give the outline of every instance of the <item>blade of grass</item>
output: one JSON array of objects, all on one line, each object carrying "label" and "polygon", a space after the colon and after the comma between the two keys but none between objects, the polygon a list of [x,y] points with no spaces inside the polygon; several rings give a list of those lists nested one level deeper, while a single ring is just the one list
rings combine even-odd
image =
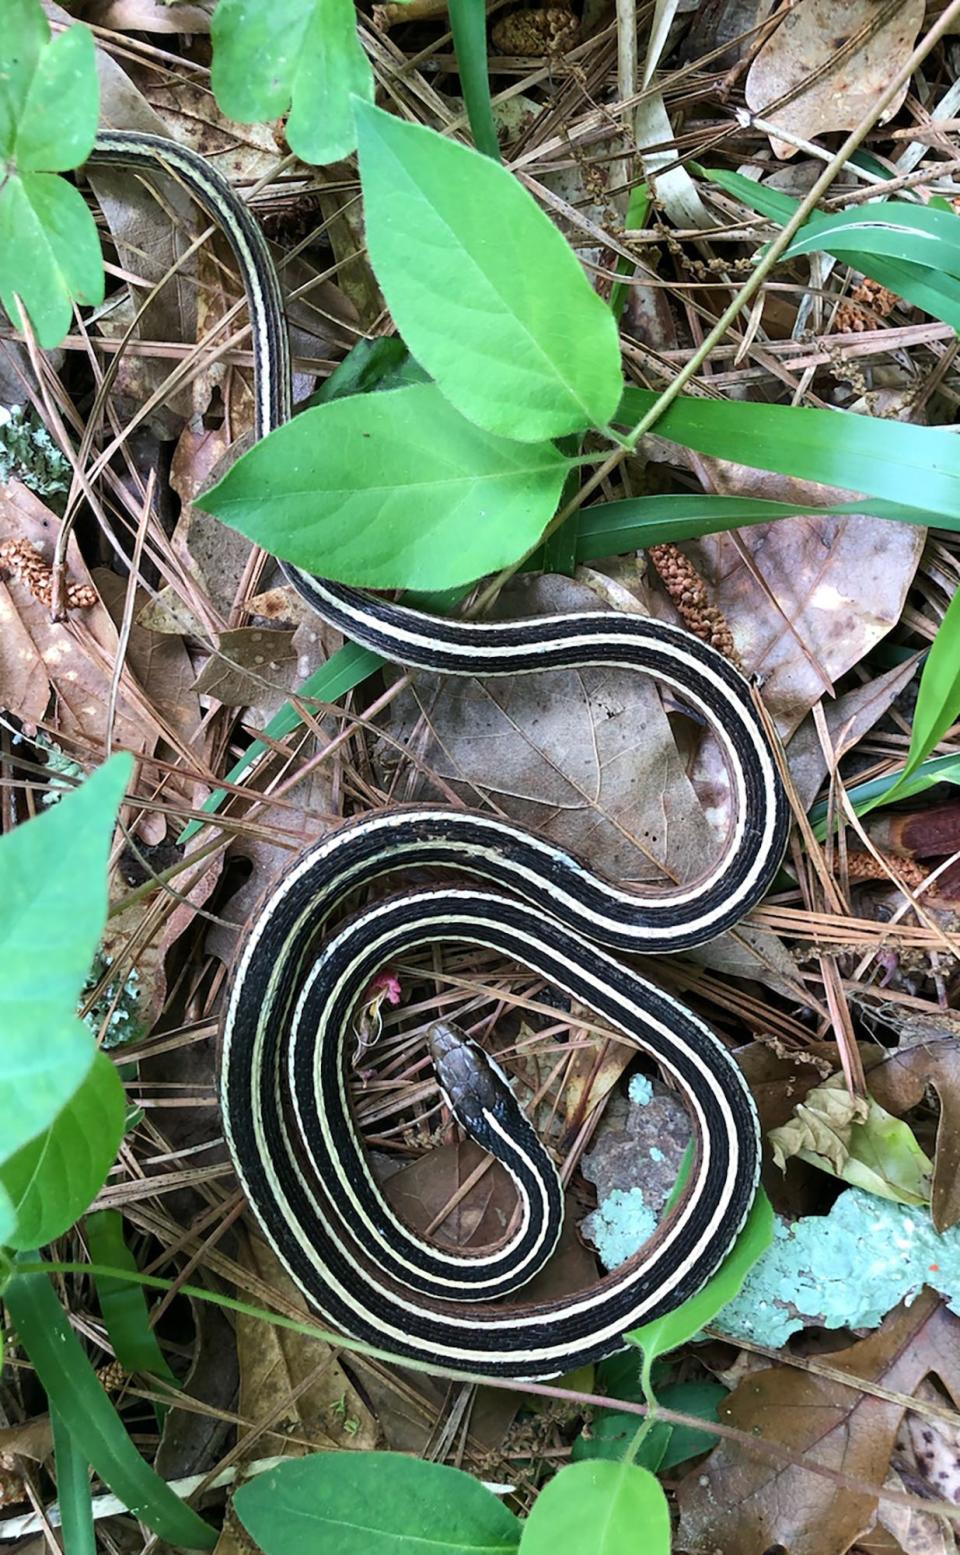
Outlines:
[{"label": "blade of grass", "polygon": [[58,1411],[52,1408],[50,1412],[54,1449],[58,1502],[64,1539],[64,1548],[68,1555],[96,1555],[96,1542],[88,1461],[78,1442],[67,1428]]},{"label": "blade of grass", "polygon": [[[117,1360],[130,1372],[152,1374],[174,1383],[175,1378],[161,1350],[149,1321],[149,1315],[142,1288],[133,1282],[94,1277],[103,1317]],[[102,1210],[86,1215],[85,1226],[92,1262],[104,1265],[113,1265],[136,1273],[137,1264],[124,1239],[122,1215],[116,1210]]]},{"label": "blade of grass", "polygon": [[[217,1531],[183,1503],[139,1454],[115,1408],[107,1396],[57,1298],[46,1272],[19,1272],[17,1266],[22,1263],[36,1270],[37,1253],[19,1255],[3,1297],[21,1342],[47,1395],[52,1411],[56,1411],[102,1481],[162,1540],[187,1549],[213,1549],[217,1540]],[[115,1275],[124,1277],[124,1270],[114,1270]]]}]

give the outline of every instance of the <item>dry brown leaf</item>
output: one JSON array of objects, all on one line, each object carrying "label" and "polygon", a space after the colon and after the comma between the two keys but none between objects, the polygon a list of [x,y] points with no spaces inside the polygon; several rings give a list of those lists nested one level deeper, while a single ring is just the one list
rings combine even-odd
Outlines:
[{"label": "dry brown leaf", "polygon": [[165,0],[94,0],[83,7],[83,19],[93,25],[118,32],[139,31],[154,33],[200,34],[209,32],[212,6],[180,1],[171,5]]},{"label": "dry brown leaf", "polygon": [[210,160],[223,177],[232,183],[255,183],[275,171],[282,155],[278,134],[279,126],[266,123],[240,124],[222,114],[207,84],[195,84],[181,75],[174,78],[156,73],[149,80],[148,95],[151,106],[162,117],[170,136]]},{"label": "dry brown leaf", "polygon": [[[909,1396],[929,1374],[938,1376],[956,1405],[960,1402],[960,1320],[926,1289],[910,1306],[901,1306],[869,1337],[829,1357],[830,1366],[851,1376],[852,1388],[790,1366],[776,1366],[747,1376],[721,1408],[720,1421],[879,1488],[887,1473],[904,1406],[856,1389],[857,1378]],[[680,1485],[681,1520],[678,1545],[693,1555],[760,1555],[780,1544],[793,1555],[841,1555],[875,1523],[877,1494],[834,1484],[804,1465],[755,1453],[739,1442],[724,1441]]]},{"label": "dry brown leaf", "polygon": [[[713,603],[721,610],[731,628],[745,668],[762,677],[764,701],[786,739],[835,681],[866,655],[899,620],[924,545],[923,528],[864,517],[805,516],[706,538],[686,548],[711,586]],[[752,566],[745,564],[743,551],[751,558]]]},{"label": "dry brown leaf", "polygon": [[[252,1457],[278,1452],[300,1457],[309,1451],[341,1449],[370,1450],[378,1444],[378,1425],[339,1363],[336,1350],[322,1341],[240,1315],[236,1319],[237,1345],[240,1370],[240,1414],[251,1423],[269,1419],[269,1433],[258,1439]],[[301,1310],[305,1321],[317,1321],[301,1294],[266,1244],[259,1237],[249,1239],[240,1260],[282,1298],[284,1311]]]},{"label": "dry brown leaf", "polygon": [[[138,306],[144,302],[150,288],[165,276],[208,221],[173,178],[159,178],[157,194],[146,180],[138,179],[128,169],[90,166],[89,177],[126,271],[146,282],[146,288],[131,288]],[[196,300],[197,262],[194,254],[162,288],[140,319],[137,332],[142,339],[188,343],[196,338]],[[101,89],[101,120],[110,127],[165,136],[168,128],[115,60],[98,47],[97,64]],[[166,380],[172,365],[170,361],[126,355],[120,364],[111,397],[135,409]],[[180,391],[152,412],[149,420],[160,437],[173,436],[194,405],[194,396],[188,388]],[[119,308],[100,318],[100,327],[114,338],[125,330],[133,313]]]},{"label": "dry brown leaf", "polygon": [[[912,658],[836,699],[824,699],[821,704],[837,760],[851,750],[888,710],[916,673],[919,659]],[[813,718],[808,718],[797,730],[787,748],[788,765],[802,807],[807,810],[813,802],[827,772],[827,763]]]},{"label": "dry brown leaf", "polygon": [[[476,1250],[500,1242],[507,1233],[518,1205],[515,1187],[505,1168],[471,1140],[435,1148],[386,1178],[380,1189],[399,1217],[419,1233],[432,1226],[431,1237],[444,1247]],[[488,1169],[441,1221],[437,1221],[469,1179],[484,1163]]]},{"label": "dry brown leaf", "polygon": [[[117,652],[117,631],[102,604],[72,615],[63,623],[52,623],[49,609],[33,597],[25,585],[12,580],[0,586],[0,610],[13,659],[10,677],[0,688],[0,702],[28,722],[36,722],[46,711],[55,729],[95,750],[105,745],[110,693],[110,676]],[[0,489],[0,539],[25,540],[50,561],[61,521],[25,486],[13,480]],[[115,744],[136,752],[151,750],[157,730],[148,726],[143,713],[120,694],[114,726]],[[93,584],[75,541],[71,538],[66,555],[70,581]],[[18,689],[25,699],[22,703],[14,699]],[[32,673],[28,673],[25,655],[29,656]],[[6,652],[0,655],[0,666],[5,664]]]},{"label": "dry brown leaf", "polygon": [[935,1228],[941,1233],[960,1222],[960,1027],[945,1020],[913,1021],[911,1029],[903,1034],[898,1048],[884,1058],[872,1049],[878,1060],[867,1066],[870,1090],[880,1103],[893,1112],[900,1113],[919,1104],[928,1085],[935,1089],[940,1103],[940,1117],[935,1148],[931,1211]]},{"label": "dry brown leaf", "polygon": [[51,1421],[49,1415],[43,1415],[17,1425],[0,1428],[0,1470],[4,1465],[4,1459],[20,1456],[42,1463],[53,1450]]},{"label": "dry brown leaf", "polygon": [[[648,677],[625,670],[599,668],[486,680],[417,676],[415,691],[394,702],[391,732],[404,747],[410,743],[427,765],[453,784],[468,802],[476,803],[476,790],[494,793],[503,812],[569,848],[612,879],[643,881],[667,875],[680,880],[698,877],[706,859],[716,853],[726,816],[708,822],[687,777],[658,692]],[[581,584],[553,576],[525,581],[504,600],[503,616],[517,618],[566,610],[599,608],[598,595]],[[422,712],[428,722],[428,735],[412,741]]]},{"label": "dry brown leaf", "polygon": [[[839,60],[834,59],[855,34],[875,20],[880,8],[875,0],[796,0],[754,60],[747,77],[745,92],[748,107],[778,128],[808,141],[834,130],[852,129],[859,124],[908,58],[924,18],[924,0],[906,0],[866,42]],[[908,92],[908,81],[888,105],[880,122],[885,122],[898,112]],[[777,157],[790,158],[797,148],[771,135],[771,147]],[[804,83],[823,66],[825,71],[803,91]],[[800,90],[787,104],[777,105],[780,97]]]},{"label": "dry brown leaf", "polygon": [[200,1407],[194,1408],[171,1407],[165,1414],[155,1464],[157,1472],[166,1479],[207,1472],[220,1458],[232,1430],[229,1415],[236,1407],[238,1377],[235,1334],[231,1322],[222,1310],[204,1301],[190,1299],[195,1331],[190,1370],[180,1389]]},{"label": "dry brown leaf", "polygon": [[244,627],[220,633],[219,657],[210,656],[193,685],[196,692],[212,696],[225,706],[240,707],[261,701],[267,689],[284,696],[299,679],[297,655],[293,647],[294,632],[284,630],[270,630],[254,627]]}]

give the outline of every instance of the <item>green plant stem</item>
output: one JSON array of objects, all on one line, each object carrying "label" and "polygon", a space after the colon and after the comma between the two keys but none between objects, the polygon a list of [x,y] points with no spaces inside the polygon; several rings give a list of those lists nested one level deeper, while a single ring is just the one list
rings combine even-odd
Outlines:
[{"label": "green plant stem", "polygon": [[492,108],[487,61],[486,10],[484,0],[450,0],[449,15],[465,106],[476,149],[496,161],[501,161],[499,143]]},{"label": "green plant stem", "polygon": [[[340,1350],[365,1355],[429,1375],[471,1381],[503,1391],[527,1393],[568,1403],[576,1403],[646,1417],[650,1406],[548,1384],[487,1377],[469,1377],[438,1366],[394,1355],[370,1345],[331,1333],[315,1324],[299,1322],[193,1285],[178,1286],[179,1293],[325,1342]],[[880,1490],[851,1475],[827,1467],[779,1443],[759,1439],[736,1428],[658,1405],[658,1418],[665,1423],[688,1426],[737,1443],[773,1461],[797,1465],[851,1491],[876,1497],[913,1510],[934,1511],[938,1515],[960,1525],[960,1508],[944,1502],[934,1504],[896,1491]],[[64,1273],[132,1280],[151,1288],[171,1290],[174,1282],[161,1278],[83,1262],[31,1262],[20,1256],[14,1271],[17,1276]],[[837,1382],[854,1390],[862,1388],[862,1379],[837,1377]],[[0,1271],[4,1264],[0,1253]]]}]

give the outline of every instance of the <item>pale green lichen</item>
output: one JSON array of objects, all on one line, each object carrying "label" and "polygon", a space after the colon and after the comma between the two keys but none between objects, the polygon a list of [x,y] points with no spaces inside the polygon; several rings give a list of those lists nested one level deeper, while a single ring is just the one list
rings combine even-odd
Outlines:
[{"label": "pale green lichen", "polygon": [[[140,977],[135,968],[130,970],[119,992],[117,982],[108,982],[92,1007],[83,1018],[96,1037],[100,1038],[102,1032],[102,1046],[106,1049],[118,1048],[137,1040],[145,1034],[145,1028],[139,1013],[140,993]],[[80,1003],[85,1001],[108,973],[113,957],[98,951]]]},{"label": "pale green lichen", "polygon": [[70,465],[45,429],[21,405],[8,408],[0,406],[0,485],[17,478],[41,497],[48,498],[68,492],[71,475]]},{"label": "pale green lichen", "polygon": [[616,1267],[628,1258],[649,1239],[656,1227],[657,1219],[652,1210],[645,1204],[643,1192],[638,1186],[627,1190],[613,1189],[583,1222],[583,1231],[597,1249],[604,1264],[608,1269]]},{"label": "pale green lichen", "polygon": [[712,1325],[729,1335],[780,1348],[793,1332],[812,1325],[830,1328],[875,1328],[898,1302],[915,1297],[925,1284],[942,1293],[951,1309],[960,1312],[960,1227],[938,1235],[927,1210],[902,1205],[851,1188],[839,1196],[828,1215],[804,1217],[791,1225],[779,1220],[774,1241],[748,1276],[740,1295],[720,1312]]},{"label": "pale green lichen", "polygon": [[636,1074],[631,1078],[628,1088],[628,1095],[631,1102],[637,1106],[647,1105],[652,1099],[654,1094],[652,1083],[649,1078],[641,1074]]}]

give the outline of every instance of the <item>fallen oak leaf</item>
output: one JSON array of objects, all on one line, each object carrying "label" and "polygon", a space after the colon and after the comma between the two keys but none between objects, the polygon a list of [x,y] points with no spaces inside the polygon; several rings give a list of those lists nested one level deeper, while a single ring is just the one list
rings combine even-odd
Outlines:
[{"label": "fallen oak leaf", "polygon": [[[937,1375],[956,1405],[960,1403],[960,1321],[927,1289],[913,1303],[899,1306],[871,1336],[830,1357],[831,1368],[849,1375],[852,1386],[788,1366],[776,1366],[747,1376],[718,1412],[721,1422],[791,1450],[793,1462],[776,1461],[735,1440],[723,1440],[706,1461],[682,1481],[678,1494],[681,1510],[678,1548],[720,1555],[760,1555],[779,1544],[795,1555],[842,1555],[875,1524],[879,1494],[888,1470],[896,1436],[907,1405],[857,1389],[858,1379],[893,1393],[911,1396],[926,1376]],[[827,1480],[806,1466],[804,1458],[863,1482],[863,1492]]]}]

